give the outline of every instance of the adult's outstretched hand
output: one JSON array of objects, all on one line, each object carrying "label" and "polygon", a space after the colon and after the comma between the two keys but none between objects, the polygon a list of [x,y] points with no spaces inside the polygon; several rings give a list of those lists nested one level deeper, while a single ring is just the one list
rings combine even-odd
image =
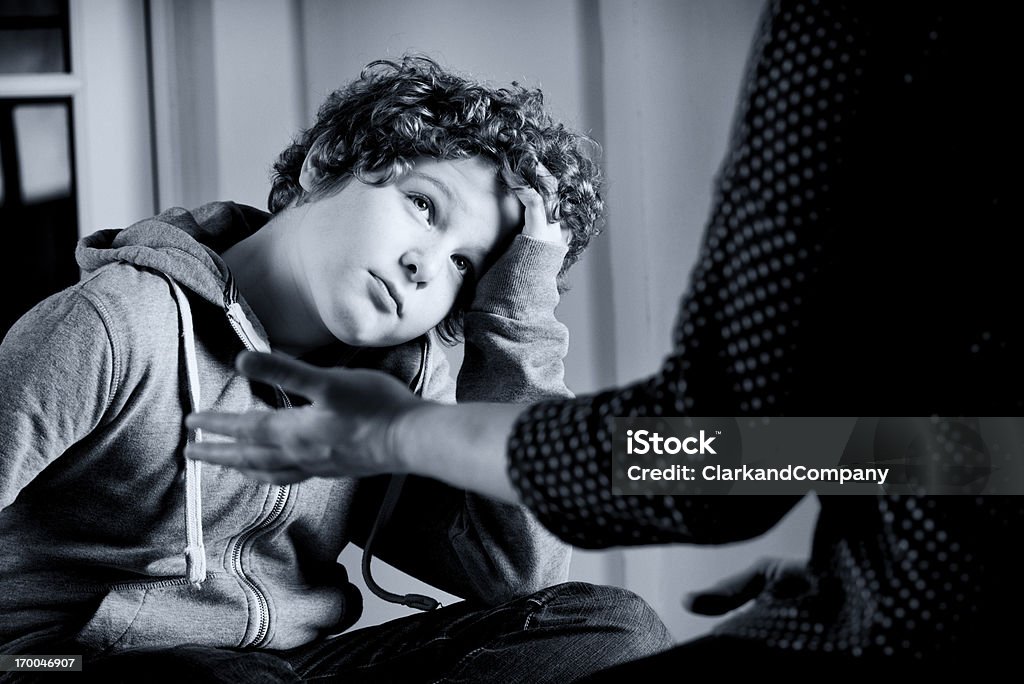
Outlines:
[{"label": "adult's outstretched hand", "polygon": [[186,457],[235,468],[254,478],[279,484],[293,483],[312,477],[360,477],[386,473],[408,472],[401,460],[395,434],[397,420],[403,413],[423,402],[399,381],[380,371],[323,369],[281,355],[245,352],[236,359],[237,370],[251,379],[278,386],[288,392],[303,396],[313,403],[307,406],[273,411],[251,411],[242,413],[198,412],[185,417],[188,428],[230,437],[233,441],[196,441],[186,447]]}]

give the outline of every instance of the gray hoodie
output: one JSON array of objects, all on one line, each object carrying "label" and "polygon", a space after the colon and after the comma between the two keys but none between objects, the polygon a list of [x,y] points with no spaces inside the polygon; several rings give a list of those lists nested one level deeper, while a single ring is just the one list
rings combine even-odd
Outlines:
[{"label": "gray hoodie", "polygon": [[[74,639],[87,653],[191,642],[215,646],[287,649],[348,628],[360,617],[361,599],[336,558],[350,541],[364,547],[384,495],[382,480],[316,479],[285,487],[258,483],[230,470],[184,460],[184,414],[199,409],[238,411],[287,405],[285,394],[236,376],[231,363],[241,349],[268,349],[265,333],[217,254],[265,224],[268,214],[232,203],[215,203],[190,212],[176,208],[122,230],[101,230],[79,243],[82,282],[38,304],[10,330],[0,351],[0,652],[27,652],[59,639]],[[374,546],[381,558],[447,592],[494,604],[565,579],[569,555],[524,509],[500,504],[423,479],[409,478],[388,524],[378,534]],[[562,247],[520,236],[483,279],[466,320],[466,355],[458,386],[458,400],[529,401],[568,394],[561,375],[568,331],[553,317],[558,298],[554,278],[564,253]],[[444,355],[428,335],[396,348],[362,351],[345,363],[386,369],[428,399],[453,400],[456,391]]]}]

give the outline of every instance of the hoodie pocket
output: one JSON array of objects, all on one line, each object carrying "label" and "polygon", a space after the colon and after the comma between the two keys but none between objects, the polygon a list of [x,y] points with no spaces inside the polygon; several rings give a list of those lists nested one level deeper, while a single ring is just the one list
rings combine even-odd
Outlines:
[{"label": "hoodie pocket", "polygon": [[129,631],[141,612],[148,590],[142,587],[127,587],[108,593],[103,599],[91,618],[77,634],[76,641],[84,647],[97,654],[105,652],[114,647]]},{"label": "hoodie pocket", "polygon": [[244,643],[247,632],[255,630],[247,593],[233,577],[211,575],[200,587],[182,579],[169,579],[137,584],[123,584],[111,587],[92,616],[77,635],[76,640],[94,654],[138,647],[168,647],[179,644],[196,643],[214,647],[235,647]]}]

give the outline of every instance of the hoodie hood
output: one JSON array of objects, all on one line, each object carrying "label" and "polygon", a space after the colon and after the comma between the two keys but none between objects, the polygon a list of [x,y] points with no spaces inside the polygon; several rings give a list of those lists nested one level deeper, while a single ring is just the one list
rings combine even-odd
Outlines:
[{"label": "hoodie hood", "polygon": [[[269,221],[269,213],[228,202],[218,202],[205,205],[191,212],[180,208],[174,208],[122,230],[102,230],[81,240],[75,256],[86,275],[104,266],[118,262],[155,271],[167,281],[177,306],[180,323],[183,371],[187,382],[188,406],[194,411],[203,407],[191,307],[182,288],[186,288],[202,299],[225,310],[229,321],[248,348],[268,350],[265,333],[237,296],[229,269],[218,253],[252,234]],[[186,536],[185,561],[188,582],[198,585],[205,581],[207,574],[202,518],[201,462],[185,460],[185,518]],[[203,440],[199,430],[190,430],[187,439],[189,443]]]},{"label": "hoodie hood", "polygon": [[76,258],[85,275],[110,263],[121,262],[159,271],[212,304],[225,308],[237,300],[228,268],[219,253],[252,234],[268,222],[271,215],[255,208],[228,202],[214,202],[190,211],[180,208],[172,208],[154,217],[142,220],[124,229],[101,230],[82,239],[76,251]]}]

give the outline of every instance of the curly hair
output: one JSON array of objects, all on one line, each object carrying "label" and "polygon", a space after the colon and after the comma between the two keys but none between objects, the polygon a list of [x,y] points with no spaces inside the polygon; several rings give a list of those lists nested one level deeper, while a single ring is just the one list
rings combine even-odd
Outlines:
[{"label": "curly hair", "polygon": [[[358,79],[330,94],[319,109],[315,125],[301,133],[274,163],[274,177],[268,203],[273,214],[292,204],[314,200],[338,192],[352,176],[367,184],[386,185],[410,171],[416,158],[463,159],[479,155],[493,162],[500,181],[502,170],[516,174],[544,197],[550,219],[571,232],[570,245],[557,278],[560,293],[566,289],[566,272],[600,231],[604,208],[600,171],[595,159],[600,146],[586,135],[569,130],[544,110],[542,92],[513,83],[508,88],[494,88],[446,70],[429,57],[408,54],[397,61],[379,60],[365,66]],[[451,343],[460,337],[466,298],[462,297],[437,330],[443,340]],[[306,156],[320,173],[307,193],[299,184],[299,175]],[[557,181],[557,197],[546,190],[537,168],[542,164]]]}]

